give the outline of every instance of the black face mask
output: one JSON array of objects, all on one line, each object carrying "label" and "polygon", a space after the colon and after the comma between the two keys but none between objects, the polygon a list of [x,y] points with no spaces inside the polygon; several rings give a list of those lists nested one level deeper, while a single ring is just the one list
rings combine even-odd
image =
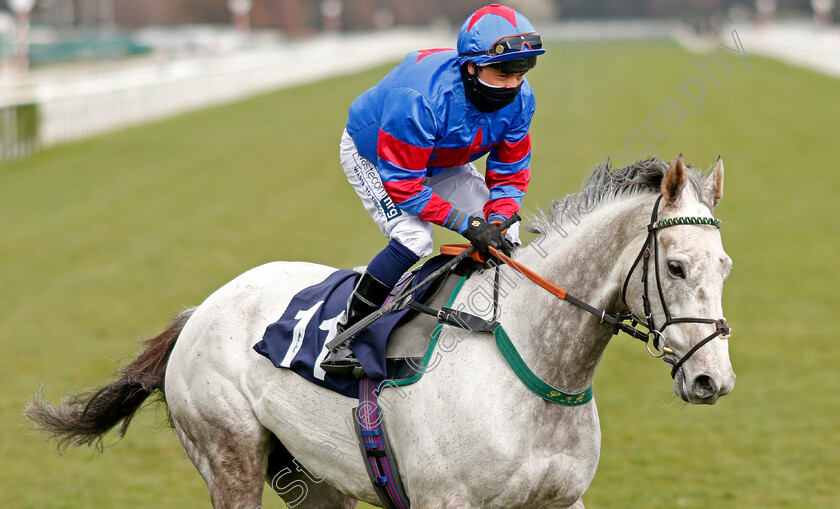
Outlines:
[{"label": "black face mask", "polygon": [[473,105],[479,110],[486,113],[494,112],[512,103],[516,98],[521,88],[521,84],[515,88],[496,88],[487,86],[479,81],[477,74],[470,74],[467,68],[468,64],[465,64],[460,67],[460,71],[464,85],[466,96]]}]

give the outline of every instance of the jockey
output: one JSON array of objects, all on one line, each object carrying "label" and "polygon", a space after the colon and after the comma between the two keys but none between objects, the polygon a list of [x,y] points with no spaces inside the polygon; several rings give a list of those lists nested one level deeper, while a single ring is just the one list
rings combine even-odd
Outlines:
[{"label": "jockey", "polygon": [[[433,247],[433,224],[458,232],[483,252],[489,247],[509,249],[506,243],[519,244],[518,227],[510,227],[505,241],[497,224],[519,210],[530,179],[530,123],[535,110],[534,94],[524,74],[536,65],[536,56],[543,53],[541,38],[527,18],[509,7],[493,4],[475,11],[464,23],[458,35],[457,50],[435,49],[412,52],[378,84],[353,101],[340,146],[340,160],[348,179],[377,225],[390,242],[369,264],[351,296],[338,328],[339,333],[378,309],[401,276],[421,258],[431,254]],[[348,345],[352,337],[331,351],[320,366],[328,373],[349,374],[359,364]],[[483,178],[471,162],[487,154],[486,174]]]}]

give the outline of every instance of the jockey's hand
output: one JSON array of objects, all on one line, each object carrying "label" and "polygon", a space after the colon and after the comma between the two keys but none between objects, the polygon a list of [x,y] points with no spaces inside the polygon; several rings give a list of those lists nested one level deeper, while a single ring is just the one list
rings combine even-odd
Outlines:
[{"label": "jockey's hand", "polygon": [[478,217],[472,216],[468,222],[468,228],[463,232],[463,236],[473,244],[477,248],[479,252],[487,252],[488,247],[501,248],[504,242],[504,239],[499,225],[493,223],[489,223]]},{"label": "jockey's hand", "polygon": [[515,246],[511,241],[506,238],[505,238],[500,248],[500,251],[504,254],[509,257],[511,256]]}]

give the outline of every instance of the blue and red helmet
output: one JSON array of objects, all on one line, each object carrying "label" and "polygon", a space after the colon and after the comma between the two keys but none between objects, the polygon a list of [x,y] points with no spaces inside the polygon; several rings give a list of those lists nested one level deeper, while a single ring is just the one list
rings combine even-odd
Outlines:
[{"label": "blue and red helmet", "polygon": [[523,72],[536,64],[536,56],[544,53],[541,38],[527,18],[509,7],[496,4],[492,4],[476,11],[465,21],[460,30],[457,45],[458,54],[461,64],[472,62],[480,66],[508,62],[504,67],[514,69],[510,72]]}]

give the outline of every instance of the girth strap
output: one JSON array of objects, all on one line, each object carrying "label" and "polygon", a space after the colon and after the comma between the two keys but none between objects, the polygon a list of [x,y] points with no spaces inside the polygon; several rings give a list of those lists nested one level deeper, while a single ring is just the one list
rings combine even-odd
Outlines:
[{"label": "girth strap", "polygon": [[360,406],[353,409],[355,429],[366,468],[373,487],[381,501],[386,509],[410,509],[410,501],[404,490],[391,446],[383,426],[384,422],[377,403],[376,382],[366,377],[360,379]]}]

